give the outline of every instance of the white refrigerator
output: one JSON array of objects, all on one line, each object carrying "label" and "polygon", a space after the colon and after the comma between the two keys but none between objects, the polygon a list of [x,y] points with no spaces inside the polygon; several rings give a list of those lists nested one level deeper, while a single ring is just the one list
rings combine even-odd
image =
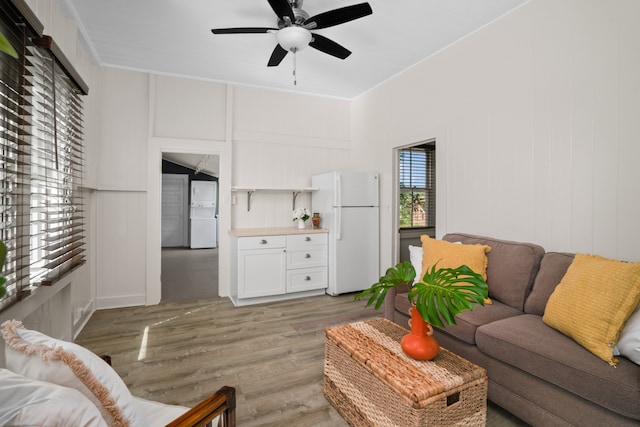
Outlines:
[{"label": "white refrigerator", "polygon": [[190,237],[190,248],[213,248],[217,247],[217,220],[216,211],[217,183],[212,181],[192,181],[191,186],[190,201],[190,226],[191,230]]},{"label": "white refrigerator", "polygon": [[327,291],[328,295],[335,295],[363,290],[375,283],[380,278],[379,265],[379,178],[377,173],[332,172],[325,174],[313,176],[311,186],[316,190],[312,192],[312,211],[320,214],[322,228],[329,229],[329,260],[328,264],[329,280]]}]

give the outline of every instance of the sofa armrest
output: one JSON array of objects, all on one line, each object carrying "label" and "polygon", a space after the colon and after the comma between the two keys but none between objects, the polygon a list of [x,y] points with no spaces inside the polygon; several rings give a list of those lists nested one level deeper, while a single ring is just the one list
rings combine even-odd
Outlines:
[{"label": "sofa armrest", "polygon": [[235,411],[236,405],[235,387],[224,386],[190,410],[167,425],[167,427],[203,427],[209,425],[216,416],[220,415],[220,420],[218,425],[222,427],[235,427],[236,423],[236,415]]},{"label": "sofa armrest", "polygon": [[397,291],[395,287],[393,287],[388,289],[385,299],[383,307],[384,311],[384,317],[392,321],[394,321],[395,302],[395,298]]},{"label": "sofa armrest", "polygon": [[[213,419],[220,415],[218,427],[236,427],[236,392],[234,387],[224,386],[188,411],[164,427],[201,427],[210,426]],[[110,355],[99,355],[109,366],[112,366],[112,359]]]}]

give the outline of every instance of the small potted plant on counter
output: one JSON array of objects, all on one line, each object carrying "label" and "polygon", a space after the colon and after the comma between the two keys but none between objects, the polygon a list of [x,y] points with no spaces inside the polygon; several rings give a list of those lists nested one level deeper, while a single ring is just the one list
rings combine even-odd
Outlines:
[{"label": "small potted plant on counter", "polygon": [[305,208],[298,208],[293,211],[293,221],[298,223],[297,224],[298,228],[303,229],[305,228],[305,221],[309,219],[310,215],[309,209]]},{"label": "small potted plant on counter", "polygon": [[370,306],[375,303],[374,309],[378,310],[382,305],[389,289],[398,286],[406,286],[411,307],[411,333],[404,337],[401,343],[403,349],[409,356],[419,360],[432,360],[438,353],[439,347],[432,335],[432,325],[443,327],[445,322],[452,325],[456,324],[455,316],[464,311],[474,309],[476,304],[484,305],[485,299],[488,295],[488,286],[480,274],[475,273],[472,269],[465,265],[455,268],[437,268],[437,263],[428,269],[422,280],[414,283],[416,275],[414,267],[408,262],[402,262],[387,270],[385,275],[369,288],[356,295],[354,299],[368,298],[366,306]]}]

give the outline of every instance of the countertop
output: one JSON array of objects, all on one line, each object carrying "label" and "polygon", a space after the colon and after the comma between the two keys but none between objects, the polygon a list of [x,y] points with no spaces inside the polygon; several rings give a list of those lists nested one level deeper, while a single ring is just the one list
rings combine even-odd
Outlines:
[{"label": "countertop", "polygon": [[328,233],[328,229],[322,229],[324,228],[316,229],[310,228],[300,229],[296,227],[270,227],[268,228],[257,228],[235,229],[230,229],[229,234],[238,237],[264,236],[275,235],[283,235],[306,234],[315,234]]}]

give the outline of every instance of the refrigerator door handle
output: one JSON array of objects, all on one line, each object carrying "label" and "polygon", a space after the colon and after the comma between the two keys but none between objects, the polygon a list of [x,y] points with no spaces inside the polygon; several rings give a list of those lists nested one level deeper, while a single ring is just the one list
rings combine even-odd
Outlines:
[{"label": "refrigerator door handle", "polygon": [[341,174],[337,173],[336,176],[335,184],[336,186],[335,190],[336,204],[338,206],[342,206],[342,191],[341,178]]},{"label": "refrigerator door handle", "polygon": [[341,240],[341,223],[342,211],[342,207],[338,205],[336,212],[336,230],[337,230],[336,234],[336,238],[337,240]]}]

